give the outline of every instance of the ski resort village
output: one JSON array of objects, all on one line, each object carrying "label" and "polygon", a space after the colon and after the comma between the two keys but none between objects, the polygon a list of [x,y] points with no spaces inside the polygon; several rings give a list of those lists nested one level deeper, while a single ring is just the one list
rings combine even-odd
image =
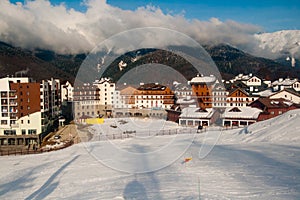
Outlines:
[{"label": "ski resort village", "polygon": [[240,74],[230,80],[217,80],[214,75],[204,76],[199,74],[185,83],[180,83],[175,80],[172,84],[164,85],[157,83],[141,83],[137,86],[130,86],[125,83],[117,85],[108,78],[102,78],[91,83],[83,83],[74,87],[69,81],[61,83],[59,79],[51,79],[37,82],[28,77],[7,77],[0,79],[1,104],[0,125],[0,142],[2,150],[6,147],[29,147],[36,149],[40,147],[44,139],[51,132],[55,132],[71,122],[80,126],[85,125],[100,124],[108,122],[110,118],[115,119],[121,118],[160,119],[173,122],[176,126],[193,128],[202,130],[209,127],[232,128],[245,127],[259,121],[263,121],[280,115],[288,111],[300,108],[300,83],[299,79],[281,78],[273,82],[262,79],[252,74]]},{"label": "ski resort village", "polygon": [[253,74],[240,74],[231,80],[219,81],[213,76],[198,75],[184,83],[174,82],[168,86],[157,83],[141,83],[135,86],[124,83],[117,84],[106,78],[74,86],[69,82],[62,82],[54,78],[37,82],[28,77],[5,77],[0,80],[1,92],[1,152],[0,199],[7,199],[147,199],[300,199],[300,146],[299,122],[300,118],[300,84],[299,80],[287,78],[274,81],[264,80]]}]

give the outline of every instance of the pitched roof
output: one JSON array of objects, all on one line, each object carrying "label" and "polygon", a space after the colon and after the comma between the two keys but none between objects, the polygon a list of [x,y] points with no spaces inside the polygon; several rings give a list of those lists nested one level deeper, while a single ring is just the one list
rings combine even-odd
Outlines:
[{"label": "pitched roof", "polygon": [[229,92],[228,96],[231,96],[235,91],[239,90],[247,96],[249,96],[249,95],[244,89],[237,87],[239,88],[235,88],[230,91]]},{"label": "pitched roof", "polygon": [[137,90],[136,89],[130,86],[127,87],[120,91],[120,94],[123,95],[132,95],[135,93],[133,92]]},{"label": "pitched roof", "polygon": [[255,101],[251,103],[250,102],[250,106],[255,104],[255,102],[259,102],[263,105],[268,108],[286,108],[291,106],[295,104],[291,101],[287,100],[283,98],[273,99],[271,99],[267,97],[262,97],[260,98]]},{"label": "pitched roof", "polygon": [[300,93],[295,90],[296,89],[290,88],[286,88],[284,89],[279,91],[269,96],[270,97],[285,91],[294,95],[300,97]]},{"label": "pitched roof", "polygon": [[181,112],[180,118],[204,118],[208,119],[212,117],[213,113],[213,109],[211,108],[203,109],[195,107],[188,107],[183,109],[182,110],[182,114]]},{"label": "pitched roof", "polygon": [[247,107],[235,107],[233,108],[226,108],[224,114],[223,112],[223,117],[226,118],[231,118],[248,119],[257,119],[259,115],[259,114],[263,111],[257,108]]}]

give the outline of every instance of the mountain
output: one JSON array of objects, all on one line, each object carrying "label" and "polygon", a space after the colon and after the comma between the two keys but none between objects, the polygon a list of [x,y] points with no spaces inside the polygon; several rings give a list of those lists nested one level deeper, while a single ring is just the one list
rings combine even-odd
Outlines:
[{"label": "mountain", "polygon": [[[79,69],[81,64],[87,56],[86,54],[70,55],[61,55],[51,51],[38,49],[31,51],[25,49],[14,47],[6,43],[0,42],[0,77],[4,77],[8,75],[15,75],[16,72],[24,71],[28,71],[27,75],[31,76],[36,80],[46,79],[52,77],[58,78],[62,80],[69,80],[73,82]],[[205,50],[209,53],[219,69],[224,80],[241,73],[253,73],[265,79],[275,80],[281,77],[295,77],[300,78],[300,67],[290,67],[290,63],[285,60],[274,60],[253,56],[229,45],[225,44],[219,44],[221,45],[208,46],[204,46]],[[110,68],[105,72],[105,76],[107,76],[117,80],[125,73],[136,66],[147,63],[152,63],[154,62],[167,65],[173,67],[189,78],[194,77],[197,72],[192,68],[190,63],[179,57],[163,50],[148,49],[140,51],[139,59],[135,62],[132,62],[131,59],[136,52],[130,52],[118,58],[112,63]],[[118,67],[118,63],[122,60],[128,64],[125,70],[124,69],[121,73]],[[92,73],[97,73],[96,65]]]},{"label": "mountain", "polygon": [[212,58],[218,67],[223,77],[224,78],[228,77],[242,73],[252,73],[257,75],[265,79],[273,80],[277,79],[281,77],[295,77],[300,78],[300,67],[292,67],[287,63],[280,63],[274,60],[254,56],[244,52],[236,48],[223,44],[213,46],[205,46],[206,51],[210,54]]},{"label": "mountain", "polygon": [[45,60],[39,58],[35,56],[33,52],[25,49],[14,47],[6,43],[0,42],[0,77],[13,76],[17,75],[17,74],[25,76],[29,76],[38,81],[51,78],[51,77],[58,78],[63,81],[67,80],[74,81],[74,76],[66,72],[52,63]]},{"label": "mountain", "polygon": [[282,58],[284,58],[283,60],[286,60],[290,62],[290,65],[293,65],[293,57],[295,60],[300,59],[300,30],[281,30],[283,31],[279,31],[271,33],[264,33],[256,34],[254,35],[257,40],[258,40],[259,44],[259,46],[264,52],[269,54],[270,55],[265,54],[266,56],[270,56],[276,59],[282,60]]}]

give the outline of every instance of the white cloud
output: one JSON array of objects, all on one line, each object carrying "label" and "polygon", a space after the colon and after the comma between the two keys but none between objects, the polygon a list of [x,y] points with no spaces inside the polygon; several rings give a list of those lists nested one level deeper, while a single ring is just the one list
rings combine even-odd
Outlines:
[{"label": "white cloud", "polygon": [[129,10],[124,10],[107,4],[105,0],[90,0],[86,1],[87,11],[83,13],[72,9],[67,9],[64,4],[53,6],[48,0],[41,0],[29,1],[23,5],[21,4],[13,4],[6,0],[0,0],[0,40],[6,42],[19,46],[32,49],[39,48],[53,50],[59,53],[71,53],[88,52],[99,43],[115,34],[134,28],[147,27],[160,27],[172,29],[186,34],[201,43],[229,43],[235,46],[251,49],[253,45],[254,38],[253,34],[261,30],[261,28],[257,26],[249,24],[244,24],[233,21],[227,21],[223,22],[216,18],[212,18],[210,21],[188,20],[181,14],[173,15],[164,12],[159,8],[151,6],[141,7],[133,11]]}]

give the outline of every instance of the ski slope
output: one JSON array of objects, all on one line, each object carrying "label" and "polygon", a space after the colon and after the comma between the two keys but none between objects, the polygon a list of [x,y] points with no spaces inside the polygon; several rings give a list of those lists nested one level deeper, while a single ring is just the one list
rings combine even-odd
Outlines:
[{"label": "ski slope", "polygon": [[[213,128],[205,134],[183,134],[122,139],[110,141],[95,141],[77,144],[62,150],[36,155],[0,157],[1,166],[0,183],[0,199],[105,199],[109,200],[136,199],[187,199],[300,199],[300,133],[299,128],[300,110],[293,110],[274,119],[254,124],[246,128],[223,131]],[[212,151],[201,159],[199,157],[199,150],[204,146],[213,147]],[[118,154],[115,147],[123,152],[130,152],[129,156],[125,154]],[[132,128],[137,122],[125,125]],[[193,158],[188,162],[184,162],[184,158]],[[215,136],[219,137],[215,145]],[[136,170],[141,173],[132,173]],[[143,174],[141,170],[148,171]],[[136,160],[135,155],[139,156]]]}]

